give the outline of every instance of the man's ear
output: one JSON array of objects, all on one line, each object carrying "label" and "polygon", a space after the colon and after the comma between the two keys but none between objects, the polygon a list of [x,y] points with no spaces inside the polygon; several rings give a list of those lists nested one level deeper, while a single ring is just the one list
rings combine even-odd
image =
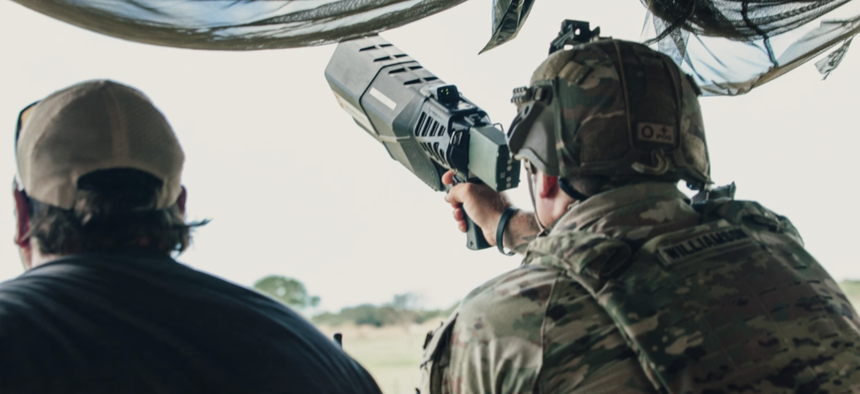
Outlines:
[{"label": "man's ear", "polygon": [[29,201],[23,191],[15,189],[13,193],[15,204],[16,228],[16,232],[14,240],[15,244],[22,248],[30,248],[30,240],[28,235],[30,231],[30,218],[29,214],[30,210],[30,206]]},{"label": "man's ear", "polygon": [[542,172],[539,174],[541,178],[539,194],[541,198],[553,198],[560,192],[559,181],[558,177],[554,176],[549,176]]},{"label": "man's ear", "polygon": [[187,189],[183,186],[181,186],[181,192],[177,199],[176,204],[181,213],[184,215],[186,211]]}]

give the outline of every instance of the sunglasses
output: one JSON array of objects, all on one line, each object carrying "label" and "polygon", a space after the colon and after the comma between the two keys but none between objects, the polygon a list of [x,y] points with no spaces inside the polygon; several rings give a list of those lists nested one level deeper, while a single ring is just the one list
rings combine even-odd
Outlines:
[{"label": "sunglasses", "polygon": [[17,146],[17,142],[20,136],[20,133],[33,111],[35,107],[40,101],[37,101],[30,104],[20,111],[17,118],[15,133],[15,146]]},{"label": "sunglasses", "polygon": [[[21,131],[31,115],[35,107],[40,101],[37,101],[30,104],[20,111],[18,115],[15,128],[14,141],[13,147],[15,151],[14,154],[17,162],[17,143],[19,139]],[[16,170],[16,175],[13,181],[13,190],[21,190],[23,193],[22,184],[20,180],[19,175]]]}]

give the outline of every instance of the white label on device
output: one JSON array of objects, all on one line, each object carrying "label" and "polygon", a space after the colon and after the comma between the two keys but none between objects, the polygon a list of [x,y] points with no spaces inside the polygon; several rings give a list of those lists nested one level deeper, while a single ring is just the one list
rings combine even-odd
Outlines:
[{"label": "white label on device", "polygon": [[369,92],[371,96],[372,96],[378,100],[383,104],[388,107],[392,110],[395,110],[397,103],[391,99],[381,92],[374,88],[371,88]]}]

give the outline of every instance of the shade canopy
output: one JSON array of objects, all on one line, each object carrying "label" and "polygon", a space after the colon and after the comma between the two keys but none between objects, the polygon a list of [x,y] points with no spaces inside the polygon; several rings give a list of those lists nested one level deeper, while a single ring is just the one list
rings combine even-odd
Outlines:
[{"label": "shade canopy", "polygon": [[[816,65],[825,76],[839,65],[853,38],[860,30],[860,0],[642,0],[641,4],[631,0],[629,7],[647,7],[649,11],[641,40],[672,57],[709,95],[733,95],[745,93],[830,50]],[[163,46],[211,50],[254,50],[321,45],[365,36],[406,24],[460,4],[466,0],[293,0],[271,1],[125,0],[14,0],[22,5],[52,17],[90,30],[127,40]],[[483,52],[513,39],[526,21],[534,0],[493,0],[491,37]]]}]

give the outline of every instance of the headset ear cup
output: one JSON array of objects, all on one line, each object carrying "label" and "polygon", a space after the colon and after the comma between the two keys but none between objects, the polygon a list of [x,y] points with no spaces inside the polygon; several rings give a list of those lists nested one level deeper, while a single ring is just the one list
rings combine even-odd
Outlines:
[{"label": "headset ear cup", "polygon": [[520,151],[521,155],[529,158],[533,165],[546,174],[552,176],[559,176],[559,165],[557,153],[557,147],[555,135],[555,122],[554,117],[555,113],[549,108],[542,106],[542,109],[533,111],[534,119]]},{"label": "headset ear cup", "polygon": [[529,117],[534,112],[532,109],[532,103],[523,105],[509,127],[508,131],[506,135],[507,143],[512,154],[515,156],[522,147],[531,126],[535,119]]},{"label": "headset ear cup", "polygon": [[542,101],[534,101],[523,104],[517,116],[512,123],[507,136],[508,145],[514,158],[519,159],[527,159],[547,175],[558,176],[558,162],[556,152],[556,141],[554,137],[555,124],[553,116],[554,112],[545,103],[546,99]]}]

